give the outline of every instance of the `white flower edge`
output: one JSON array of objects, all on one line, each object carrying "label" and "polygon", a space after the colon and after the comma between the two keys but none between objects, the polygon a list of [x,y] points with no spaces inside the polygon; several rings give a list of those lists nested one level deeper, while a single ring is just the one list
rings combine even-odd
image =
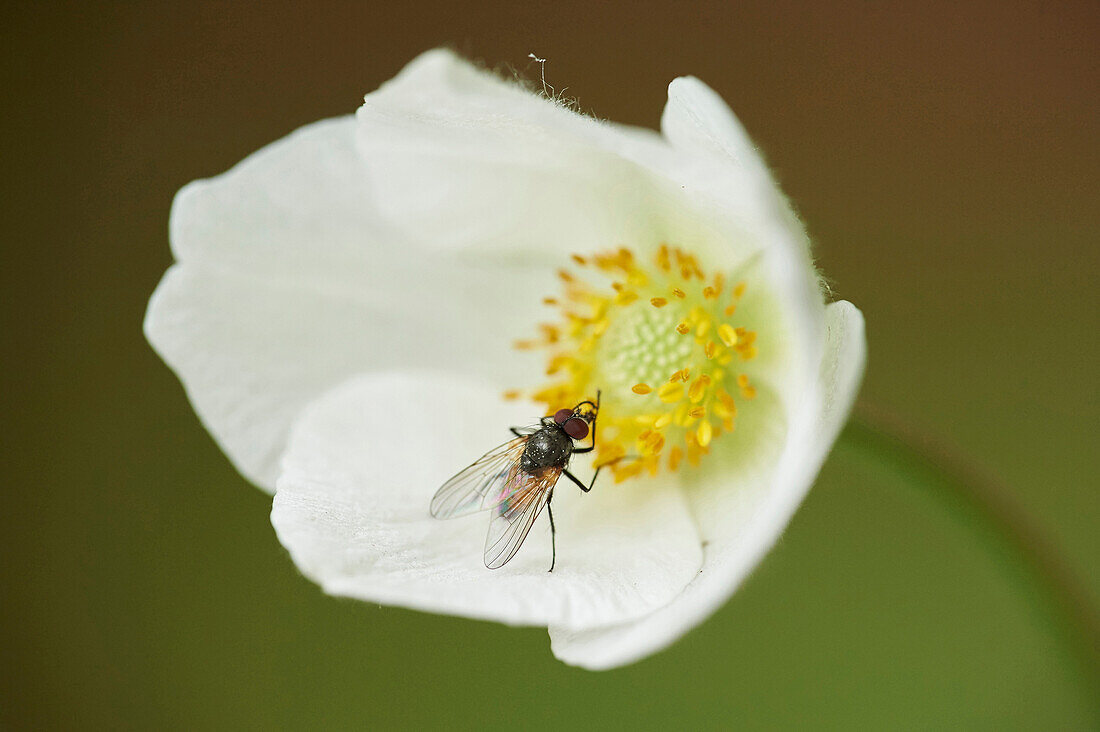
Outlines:
[{"label": "white flower edge", "polygon": [[630,664],[666,647],[722,606],[776,541],[807,492],[848,417],[859,388],[866,361],[866,343],[862,313],[850,303],[841,300],[826,307],[826,351],[819,370],[820,401],[804,413],[806,421],[801,425],[791,425],[791,436],[775,473],[762,475],[756,485],[702,487],[694,498],[695,516],[708,543],[701,573],[671,604],[636,622],[577,633],[563,627],[549,627],[554,655],[567,663],[596,671]]}]

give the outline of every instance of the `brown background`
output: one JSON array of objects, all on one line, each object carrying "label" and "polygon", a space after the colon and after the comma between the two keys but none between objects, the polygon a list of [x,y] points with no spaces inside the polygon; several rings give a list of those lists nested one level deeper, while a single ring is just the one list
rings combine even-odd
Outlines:
[{"label": "brown background", "polygon": [[3,263],[4,467],[1,720],[5,725],[198,726],[349,724],[492,726],[585,724],[908,725],[1089,726],[1089,695],[1015,580],[949,512],[840,451],[773,556],[726,609],[670,652],[624,671],[592,676],[551,660],[543,634],[331,600],[297,576],[267,524],[268,499],[236,476],[196,421],[175,379],[145,345],[139,329],[146,301],[170,260],[165,228],[172,194],[185,182],[217,173],[303,123],[354,111],[362,97],[424,49],[445,43],[491,65],[510,64],[535,76],[526,54],[545,56],[547,79],[601,117],[655,127],[671,77],[696,74],[725,96],[764,151],[811,229],[823,268],[839,294],[867,314],[871,361],[861,398],[943,439],[998,480],[1096,603],[1100,590],[1097,271],[1100,6],[1095,3],[422,3],[27,5],[3,11]]}]

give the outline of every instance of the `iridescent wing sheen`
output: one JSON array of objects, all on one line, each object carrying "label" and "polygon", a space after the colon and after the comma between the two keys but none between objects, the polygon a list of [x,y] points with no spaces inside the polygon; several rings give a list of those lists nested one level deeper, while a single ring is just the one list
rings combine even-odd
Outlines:
[{"label": "iridescent wing sheen", "polygon": [[514,556],[524,541],[535,521],[547,503],[562,472],[560,467],[545,468],[536,473],[528,473],[520,469],[518,463],[509,472],[505,486],[501,493],[504,497],[493,509],[493,517],[487,534],[484,555],[485,566],[491,569],[500,568]]},{"label": "iridescent wing sheen", "polygon": [[503,444],[485,454],[475,462],[445,482],[437,491],[431,502],[430,513],[434,518],[447,519],[465,515],[492,507],[508,496],[504,491],[511,468],[518,463],[531,433],[538,431],[536,427],[519,430],[527,433]]}]

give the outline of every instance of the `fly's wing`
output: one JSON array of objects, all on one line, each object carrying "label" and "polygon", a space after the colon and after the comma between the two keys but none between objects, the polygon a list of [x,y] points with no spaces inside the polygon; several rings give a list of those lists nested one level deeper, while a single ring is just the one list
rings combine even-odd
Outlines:
[{"label": "fly's wing", "polygon": [[547,503],[552,491],[562,472],[562,468],[545,468],[536,473],[523,472],[517,463],[510,472],[503,492],[507,496],[493,508],[493,516],[486,539],[484,561],[487,568],[494,569],[500,568],[514,556],[524,541],[535,521]]},{"label": "fly's wing", "polygon": [[489,508],[508,496],[501,490],[505,488],[511,467],[517,466],[530,434],[525,434],[503,444],[488,453],[444,483],[436,493],[431,502],[430,512],[433,517],[441,519],[453,518]]}]

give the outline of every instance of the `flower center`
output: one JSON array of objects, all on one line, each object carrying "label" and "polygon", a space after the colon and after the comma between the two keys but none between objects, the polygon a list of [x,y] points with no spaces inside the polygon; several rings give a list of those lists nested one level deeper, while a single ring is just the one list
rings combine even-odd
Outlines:
[{"label": "flower center", "polygon": [[[618,482],[647,471],[653,476],[663,468],[675,472],[684,460],[695,466],[717,438],[736,429],[737,398],[752,399],[756,390],[736,366],[756,356],[756,333],[734,323],[738,302],[746,291],[744,282],[727,288],[723,274],[705,274],[694,255],[662,244],[648,267],[628,249],[572,258],[585,275],[561,269],[563,298],[545,297],[544,303],[560,310],[559,322],[539,325],[540,338],[517,342],[517,349],[544,348],[550,352],[546,372],[552,382],[529,393],[547,406],[547,415],[602,393],[595,465],[608,465]],[[519,397],[519,390],[505,396]]]}]

